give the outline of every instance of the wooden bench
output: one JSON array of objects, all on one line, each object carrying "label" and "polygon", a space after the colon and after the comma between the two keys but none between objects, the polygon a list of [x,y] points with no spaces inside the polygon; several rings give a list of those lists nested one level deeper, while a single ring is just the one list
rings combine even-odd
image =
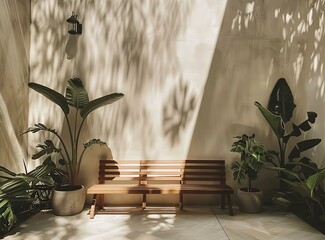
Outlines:
[{"label": "wooden bench", "polygon": [[124,160],[116,162],[115,160],[100,160],[99,169],[99,184],[93,185],[87,190],[87,194],[93,194],[93,200],[90,211],[90,219],[94,218],[96,209],[103,209],[104,205],[104,194],[142,194],[143,198],[142,204],[142,208],[146,208],[146,194],[179,194],[179,208],[183,209],[183,194],[221,194],[221,208],[225,209],[225,198],[226,196],[230,215],[233,215],[231,200],[230,195],[234,190],[226,184],[225,164],[225,160],[132,160]]}]

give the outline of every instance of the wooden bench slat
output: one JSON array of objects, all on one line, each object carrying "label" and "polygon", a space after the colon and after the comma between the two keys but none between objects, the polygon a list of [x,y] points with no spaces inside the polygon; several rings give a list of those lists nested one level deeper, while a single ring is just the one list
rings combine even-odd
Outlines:
[{"label": "wooden bench slat", "polygon": [[185,194],[189,194],[197,192],[203,193],[213,193],[223,191],[232,193],[233,191],[231,187],[223,185],[216,185],[212,186],[202,185],[191,185],[186,184],[182,185],[178,184],[169,184],[141,185],[111,185],[97,184],[89,188],[87,192],[89,194],[96,194],[94,193],[101,194],[103,193],[108,194],[125,194],[129,193],[138,194],[177,194],[181,193]]},{"label": "wooden bench slat", "polygon": [[100,164],[107,163],[112,163],[125,164],[145,163],[151,164],[155,163],[164,164],[170,164],[170,163],[174,164],[185,163],[204,164],[225,164],[225,160],[100,160]]}]

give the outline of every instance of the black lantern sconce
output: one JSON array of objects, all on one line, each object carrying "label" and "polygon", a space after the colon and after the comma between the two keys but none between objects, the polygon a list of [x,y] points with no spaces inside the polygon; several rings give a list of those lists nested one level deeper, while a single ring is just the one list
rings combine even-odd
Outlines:
[{"label": "black lantern sconce", "polygon": [[71,17],[70,17],[66,20],[69,24],[68,29],[68,33],[72,34],[73,35],[81,35],[82,31],[82,25],[83,24],[79,23],[78,19],[78,15],[74,15],[76,14],[73,12],[72,13]]}]

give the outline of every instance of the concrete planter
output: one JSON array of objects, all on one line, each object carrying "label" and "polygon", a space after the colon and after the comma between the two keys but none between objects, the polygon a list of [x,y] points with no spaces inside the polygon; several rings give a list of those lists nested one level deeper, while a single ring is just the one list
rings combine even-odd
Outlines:
[{"label": "concrete planter", "polygon": [[53,212],[55,215],[64,216],[71,216],[79,213],[83,210],[85,202],[86,196],[86,192],[84,186],[80,185],[73,186],[69,185],[65,185],[67,186],[60,186],[60,187],[53,190],[52,200],[52,204]]},{"label": "concrete planter", "polygon": [[263,201],[263,195],[262,191],[253,188],[251,192],[244,191],[247,190],[243,188],[237,190],[237,194],[239,207],[239,210],[246,213],[251,213],[251,214],[255,213],[259,213],[262,211]]}]

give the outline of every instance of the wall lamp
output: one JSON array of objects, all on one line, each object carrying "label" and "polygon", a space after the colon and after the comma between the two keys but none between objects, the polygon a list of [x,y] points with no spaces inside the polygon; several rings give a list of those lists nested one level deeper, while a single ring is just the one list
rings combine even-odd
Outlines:
[{"label": "wall lamp", "polygon": [[73,35],[81,35],[82,31],[82,25],[83,24],[79,23],[78,19],[78,15],[75,15],[75,14],[73,11],[72,14],[66,21],[68,22],[68,33],[72,34]]}]

